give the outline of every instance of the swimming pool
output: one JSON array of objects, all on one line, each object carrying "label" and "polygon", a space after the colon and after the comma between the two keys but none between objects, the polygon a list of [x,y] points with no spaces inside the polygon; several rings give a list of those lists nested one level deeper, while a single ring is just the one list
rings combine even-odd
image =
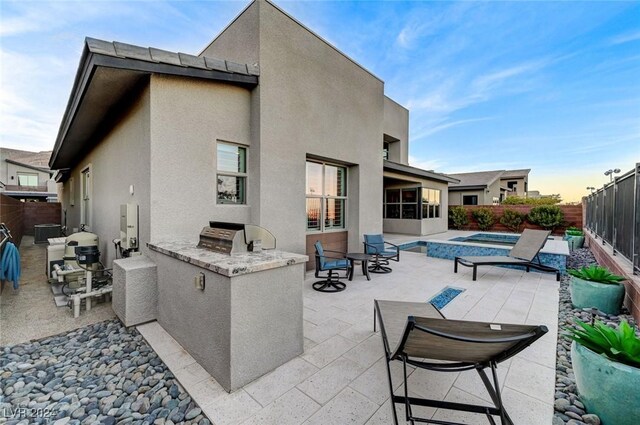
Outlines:
[{"label": "swimming pool", "polygon": [[[452,238],[448,240],[420,240],[399,244],[399,248],[404,251],[425,253],[429,257],[453,260],[457,257],[472,256],[505,256],[509,254],[511,248],[518,239],[520,235],[512,234],[488,233],[477,233],[471,235]],[[541,264],[556,268],[562,273],[566,273],[566,260],[569,254],[567,242],[549,238],[539,256]],[[503,266],[513,268],[519,268],[512,266]]]},{"label": "swimming pool", "polygon": [[[512,246],[516,243],[519,238],[519,235],[511,234],[483,233],[479,233],[466,236],[456,237],[448,240],[453,241],[475,243],[481,244],[494,245],[499,245]],[[553,238],[548,238],[548,240],[553,240]]]}]

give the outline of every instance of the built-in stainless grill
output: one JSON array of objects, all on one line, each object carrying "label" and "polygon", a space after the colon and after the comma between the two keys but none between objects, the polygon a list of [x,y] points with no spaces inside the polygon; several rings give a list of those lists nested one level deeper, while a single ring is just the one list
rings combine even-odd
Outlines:
[{"label": "built-in stainless grill", "polygon": [[208,227],[204,227],[201,232],[198,247],[207,249],[216,252],[229,255],[254,251],[259,251],[265,249],[276,249],[276,239],[269,231],[259,226],[239,223],[232,223],[211,221]]}]

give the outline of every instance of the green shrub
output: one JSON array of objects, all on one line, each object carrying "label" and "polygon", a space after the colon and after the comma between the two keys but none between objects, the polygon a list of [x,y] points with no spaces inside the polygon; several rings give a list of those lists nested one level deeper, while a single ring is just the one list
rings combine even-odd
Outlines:
[{"label": "green shrub", "polygon": [[584,234],[582,231],[578,230],[566,230],[565,233],[568,236],[584,236]]},{"label": "green shrub", "polygon": [[500,203],[503,205],[553,205],[561,202],[561,198],[558,195],[554,195],[550,197],[538,198],[533,198],[514,196],[509,196]]},{"label": "green shrub", "polygon": [[607,268],[596,265],[592,265],[588,267],[583,267],[580,269],[572,269],[566,270],[570,275],[584,280],[607,284],[616,284],[622,281],[626,280],[626,278],[622,276],[611,273]]},{"label": "green shrub", "polygon": [[599,321],[597,321],[592,325],[579,321],[576,323],[582,328],[571,328],[567,329],[568,333],[564,336],[575,341],[585,347],[596,353],[601,354],[614,361],[628,365],[633,367],[640,368],[640,338],[636,336],[633,328],[624,320],[622,320],[617,330],[610,327]]},{"label": "green shrub", "polygon": [[489,230],[496,222],[496,217],[492,209],[488,208],[480,208],[472,211],[472,215],[474,219],[477,223],[480,230],[485,231]]},{"label": "green shrub", "polygon": [[510,209],[505,209],[502,216],[500,218],[500,223],[502,224],[510,230],[515,232],[519,232],[521,227],[524,222],[526,218],[526,214]]},{"label": "green shrub", "polygon": [[469,222],[468,218],[467,211],[464,207],[460,206],[454,206],[449,208],[449,217],[452,227],[459,230],[467,226]]},{"label": "green shrub", "polygon": [[527,217],[529,222],[540,226],[547,230],[551,230],[563,224],[564,219],[564,214],[558,206],[554,205],[541,205],[532,208]]}]

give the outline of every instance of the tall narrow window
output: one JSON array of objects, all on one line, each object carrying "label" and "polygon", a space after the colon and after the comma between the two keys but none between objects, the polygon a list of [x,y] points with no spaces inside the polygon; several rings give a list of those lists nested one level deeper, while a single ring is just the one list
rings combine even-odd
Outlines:
[{"label": "tall narrow window", "polygon": [[220,204],[246,204],[246,182],[247,178],[246,165],[246,159],[247,151],[246,147],[224,142],[217,142],[217,202]]},{"label": "tall narrow window", "polygon": [[422,219],[433,218],[440,218],[440,203],[441,191],[433,189],[426,188],[422,188]]},{"label": "tall narrow window", "polygon": [[383,159],[388,160],[389,158],[390,143],[388,142],[383,142]]},{"label": "tall narrow window", "polygon": [[306,166],[306,199],[307,231],[322,231],[338,229],[344,229],[346,225],[346,210],[347,190],[346,185],[347,171],[344,167],[323,163],[307,161]]}]

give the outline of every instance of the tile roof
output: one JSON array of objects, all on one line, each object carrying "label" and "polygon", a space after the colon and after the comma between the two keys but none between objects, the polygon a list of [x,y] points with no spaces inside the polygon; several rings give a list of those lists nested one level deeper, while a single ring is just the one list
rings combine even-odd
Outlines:
[{"label": "tile roof", "polygon": [[112,42],[86,37],[86,44],[90,52],[114,57],[134,59],[155,63],[159,63],[206,70],[213,70],[231,73],[256,76],[259,75],[259,66],[256,64],[253,65],[237,63],[225,60],[176,52],[172,52],[150,47],[144,47],[118,42]]}]

